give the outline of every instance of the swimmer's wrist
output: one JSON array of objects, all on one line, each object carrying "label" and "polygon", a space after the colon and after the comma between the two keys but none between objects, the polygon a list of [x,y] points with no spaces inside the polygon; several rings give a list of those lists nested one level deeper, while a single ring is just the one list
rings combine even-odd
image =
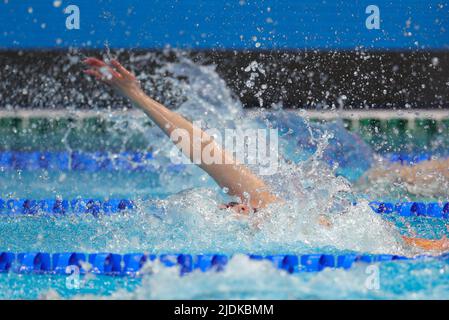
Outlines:
[{"label": "swimmer's wrist", "polygon": [[133,105],[138,108],[141,109],[146,112],[147,111],[156,103],[156,101],[150,97],[140,88],[130,90],[127,94],[127,96],[130,100]]},{"label": "swimmer's wrist", "polygon": [[143,99],[146,95],[141,88],[133,88],[126,92],[126,96],[134,103],[137,103]]}]

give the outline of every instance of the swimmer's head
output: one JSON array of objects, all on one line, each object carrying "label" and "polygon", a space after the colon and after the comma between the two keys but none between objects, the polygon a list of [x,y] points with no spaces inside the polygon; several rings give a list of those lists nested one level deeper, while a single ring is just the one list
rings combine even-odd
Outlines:
[{"label": "swimmer's head", "polygon": [[245,215],[249,215],[249,214],[257,211],[257,209],[256,208],[252,208],[249,206],[248,205],[236,202],[230,202],[227,204],[222,205],[221,204],[220,209],[231,209],[235,211],[236,213]]}]

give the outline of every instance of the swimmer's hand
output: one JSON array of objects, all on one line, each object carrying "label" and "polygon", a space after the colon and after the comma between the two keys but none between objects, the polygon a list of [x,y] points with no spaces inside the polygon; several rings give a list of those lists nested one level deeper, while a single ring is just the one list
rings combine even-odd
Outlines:
[{"label": "swimmer's hand", "polygon": [[126,97],[131,98],[142,93],[140,83],[133,73],[132,73],[125,68],[116,60],[112,60],[108,63],[93,57],[89,57],[82,62],[90,68],[84,71],[87,74],[94,77],[98,80],[100,80],[109,85],[117,92]]}]

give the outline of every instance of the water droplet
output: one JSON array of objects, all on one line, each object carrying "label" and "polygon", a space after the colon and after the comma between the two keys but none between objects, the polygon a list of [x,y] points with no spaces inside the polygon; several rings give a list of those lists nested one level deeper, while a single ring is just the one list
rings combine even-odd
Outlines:
[{"label": "water droplet", "polygon": [[439,60],[438,57],[433,57],[431,61],[432,61],[432,65],[435,66],[437,66],[439,64]]}]

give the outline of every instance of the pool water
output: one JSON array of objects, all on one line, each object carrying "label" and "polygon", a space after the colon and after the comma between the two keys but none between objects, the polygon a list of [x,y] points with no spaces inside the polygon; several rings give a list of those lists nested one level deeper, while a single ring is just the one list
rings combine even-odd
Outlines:
[{"label": "pool water", "polygon": [[[219,205],[231,199],[204,172],[192,165],[187,165],[180,170],[170,170],[171,145],[158,129],[148,124],[148,120],[124,115],[114,117],[115,125],[101,128],[101,144],[95,144],[95,128],[91,133],[92,139],[74,133],[78,128],[67,125],[66,133],[61,127],[53,133],[49,131],[28,140],[20,137],[9,143],[2,138],[3,150],[94,151],[153,151],[155,169],[147,171],[125,170],[14,170],[10,168],[0,168],[0,198],[45,199],[63,198],[134,199],[138,205],[136,209],[113,215],[60,216],[40,214],[34,216],[4,215],[0,217],[0,250],[15,252],[39,251],[53,253],[61,252],[166,253],[187,253],[196,254],[217,253],[234,255],[223,272],[195,272],[181,276],[179,270],[150,262],[142,275],[137,277],[82,276],[80,285],[73,289],[66,276],[7,273],[0,274],[0,298],[33,298],[212,299],[269,299],[346,298],[404,299],[448,298],[449,266],[445,257],[379,263],[371,265],[356,265],[349,270],[326,269],[322,272],[290,274],[277,269],[268,262],[251,260],[243,254],[370,253],[394,254],[410,256],[423,253],[403,245],[400,235],[410,235],[410,228],[420,237],[437,238],[449,234],[444,220],[419,217],[409,218],[394,216],[383,217],[373,212],[368,205],[368,200],[443,200],[412,194],[403,186],[387,181],[382,185],[359,186],[358,179],[379,160],[374,151],[380,151],[346,129],[342,121],[323,123],[311,122],[299,112],[281,110],[247,113],[234,97],[212,67],[196,65],[188,60],[164,66],[187,97],[177,110],[191,119],[203,119],[207,128],[279,128],[281,162],[276,175],[265,177],[269,185],[285,199],[285,203],[271,206],[253,218],[237,219],[231,212],[217,209]],[[329,229],[319,224],[319,217],[324,214],[332,221],[333,227]],[[188,81],[176,82],[177,77],[185,77]]]}]

